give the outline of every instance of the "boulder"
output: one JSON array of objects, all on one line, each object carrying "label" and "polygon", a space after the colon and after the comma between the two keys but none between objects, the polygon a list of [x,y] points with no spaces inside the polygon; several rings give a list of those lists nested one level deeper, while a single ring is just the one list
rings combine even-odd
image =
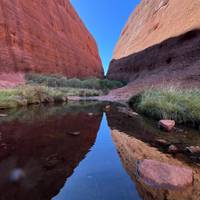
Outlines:
[{"label": "boulder", "polygon": [[137,167],[137,172],[140,179],[145,182],[145,184],[149,185],[153,187],[164,189],[173,189],[171,190],[181,189],[187,186],[192,185],[193,179],[193,172],[191,169],[187,168],[180,167],[160,162],[160,161],[145,159],[147,160],[140,161],[138,162]]},{"label": "boulder", "polygon": [[168,132],[172,131],[175,126],[175,121],[173,120],[160,120],[158,124],[159,128],[166,130],[164,131],[170,131]]}]

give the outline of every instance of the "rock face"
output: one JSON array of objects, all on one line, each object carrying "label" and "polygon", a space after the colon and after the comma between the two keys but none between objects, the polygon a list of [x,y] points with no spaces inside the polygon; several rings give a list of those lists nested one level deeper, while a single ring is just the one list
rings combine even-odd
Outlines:
[{"label": "rock face", "polygon": [[97,46],[95,41],[84,25],[72,6],[69,0],[38,0],[34,1],[20,0],[0,0],[0,72],[25,72],[50,73],[62,74],[68,77],[89,77],[94,76],[99,77],[103,77],[103,70],[101,61],[98,52]]},{"label": "rock face", "polygon": [[149,85],[156,85],[165,82],[175,82],[187,85],[198,86],[200,85],[200,61],[199,57],[200,53],[200,1],[184,0],[142,0],[141,2],[129,19],[122,33],[114,52],[113,59],[110,64],[108,75],[109,79],[119,79],[127,81],[135,81],[135,85],[138,88],[143,88]]},{"label": "rock face", "polygon": [[25,82],[24,73],[20,72],[4,73],[6,72],[2,73],[1,71],[0,76],[0,88],[11,88],[16,86],[25,84]]}]

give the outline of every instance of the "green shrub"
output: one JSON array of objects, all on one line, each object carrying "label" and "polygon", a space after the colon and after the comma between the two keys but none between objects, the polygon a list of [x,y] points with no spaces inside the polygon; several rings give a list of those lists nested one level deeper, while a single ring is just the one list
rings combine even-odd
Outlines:
[{"label": "green shrub", "polygon": [[66,100],[66,94],[63,92],[50,88],[42,86],[34,86],[26,85],[24,86],[12,89],[4,89],[0,90],[0,109],[11,108],[22,106],[25,106],[31,104],[38,104],[48,102],[55,102],[59,100],[57,99],[64,101]]},{"label": "green shrub", "polygon": [[200,89],[190,89],[184,90],[173,87],[164,87],[160,89],[151,89],[143,92],[131,98],[129,102],[130,106],[134,108],[137,111],[144,114],[159,120],[160,119],[172,119],[179,123],[189,123],[200,124]]},{"label": "green shrub", "polygon": [[103,95],[103,92],[100,90],[91,89],[73,88],[69,88],[63,87],[61,88],[57,88],[57,90],[59,90],[66,94],[68,96],[79,96],[83,97],[86,96],[84,97],[89,96],[98,96]]},{"label": "green shrub", "polygon": [[63,102],[67,101],[67,97],[70,96],[96,96],[103,95],[102,91],[93,89],[68,88],[64,87],[50,87],[39,85],[25,85],[20,87],[12,89],[1,89],[0,92],[0,109],[11,108],[29,105],[32,104],[48,103],[53,102]]},{"label": "green shrub", "polygon": [[68,78],[58,75],[50,75],[32,74],[26,74],[25,79],[26,77],[27,83],[43,84],[49,87],[58,87],[77,88],[92,89],[101,90],[105,92],[108,92],[109,90],[121,87],[125,86],[124,85],[122,82],[118,81],[112,81],[107,79],[101,80],[102,79],[93,78],[82,80],[76,78],[70,79],[66,79]]}]

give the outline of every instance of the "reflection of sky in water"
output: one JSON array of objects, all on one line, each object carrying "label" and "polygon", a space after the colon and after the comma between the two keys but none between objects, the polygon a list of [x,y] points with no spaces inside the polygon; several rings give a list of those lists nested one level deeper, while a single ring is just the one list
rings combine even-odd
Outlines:
[{"label": "reflection of sky in water", "polygon": [[109,127],[108,127],[105,115],[104,115],[95,144],[87,156],[79,165],[75,170],[74,174],[69,178],[60,192],[53,200],[136,200],[140,199],[137,191],[135,188],[134,184],[129,177],[122,166],[121,162],[111,138]]}]

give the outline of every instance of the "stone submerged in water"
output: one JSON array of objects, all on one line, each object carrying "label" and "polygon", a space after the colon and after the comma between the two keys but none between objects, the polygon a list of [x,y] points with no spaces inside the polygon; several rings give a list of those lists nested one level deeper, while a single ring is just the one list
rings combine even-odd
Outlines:
[{"label": "stone submerged in water", "polygon": [[118,111],[122,113],[126,114],[130,117],[133,117],[138,116],[138,113],[135,112],[128,108],[124,107],[118,107]]},{"label": "stone submerged in water", "polygon": [[109,112],[111,110],[111,106],[110,105],[106,105],[104,109],[105,112]]},{"label": "stone submerged in water", "polygon": [[160,120],[158,124],[159,128],[166,130],[164,131],[170,131],[168,132],[172,131],[175,126],[175,121],[173,120]]},{"label": "stone submerged in water", "polygon": [[168,152],[173,154],[174,153],[178,153],[179,149],[174,145],[170,145],[168,149]]},{"label": "stone submerged in water", "polygon": [[162,146],[170,146],[170,143],[167,141],[163,139],[157,139],[153,142],[157,145]]},{"label": "stone submerged in water", "polygon": [[189,146],[191,147],[186,147],[186,149],[185,150],[190,153],[193,154],[200,154],[200,147],[198,146]]},{"label": "stone submerged in water", "polygon": [[142,161],[138,161],[137,168],[137,172],[140,179],[146,183],[144,184],[150,185],[150,186],[162,189],[170,189],[172,190],[181,189],[192,184],[193,180],[193,173],[191,169],[180,167],[164,163],[154,160],[149,160],[147,159]]},{"label": "stone submerged in water", "polygon": [[5,114],[0,113],[0,117],[7,117],[9,115]]},{"label": "stone submerged in water", "polygon": [[79,136],[80,134],[80,132],[76,131],[78,132],[69,132],[69,135],[75,136]]}]

